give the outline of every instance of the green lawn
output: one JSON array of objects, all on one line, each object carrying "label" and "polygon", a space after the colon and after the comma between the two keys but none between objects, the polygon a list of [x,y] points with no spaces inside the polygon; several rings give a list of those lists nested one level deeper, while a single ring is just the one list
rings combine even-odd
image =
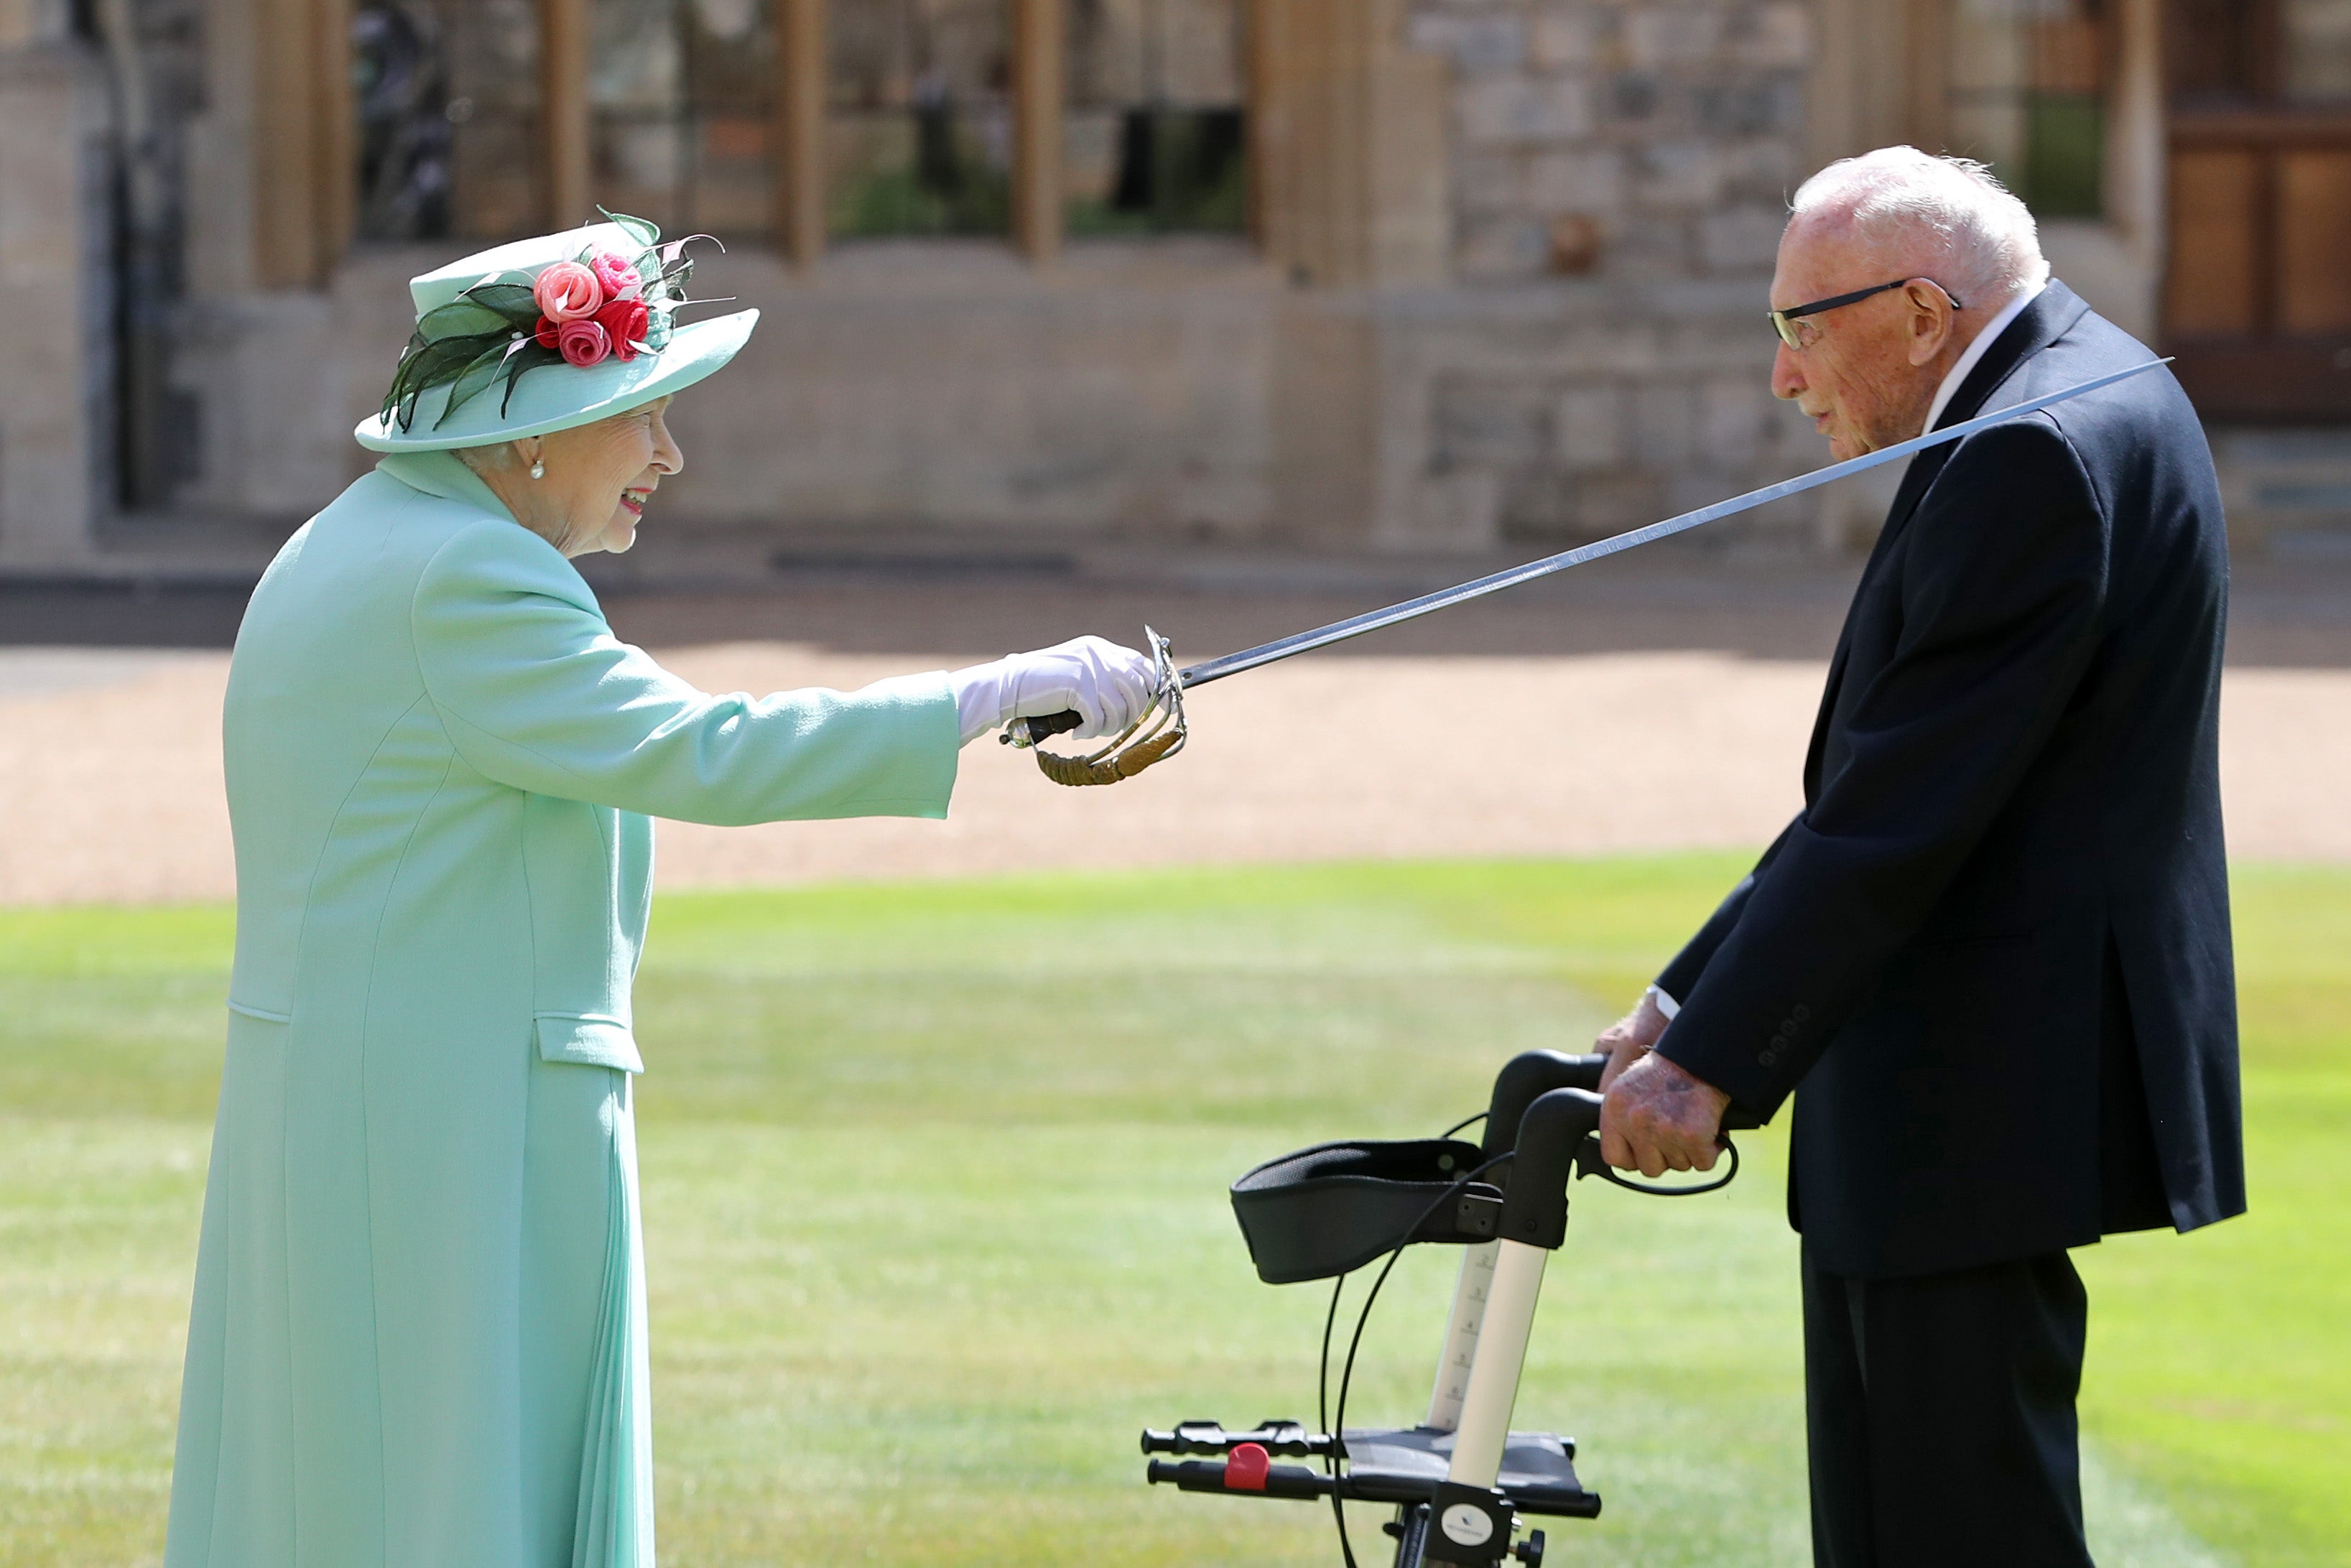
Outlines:
[{"label": "green lawn", "polygon": [[[638,997],[664,1558],[672,1566],[862,1562],[1188,1564],[1335,1563],[1326,1511],[1145,1489],[1134,1432],[1190,1415],[1311,1416],[1322,1290],[1258,1285],[1223,1201],[1223,1184],[1255,1160],[1319,1137],[1428,1132],[1479,1106],[1494,1067],[1527,1045],[1582,1045],[1736,873],[1720,859],[1280,869],[664,898]],[[178,1363],[217,1056],[230,929],[225,910],[0,912],[0,1563],[89,1565],[151,1562],[159,1555]],[[2196,1238],[2136,1237],[2082,1255],[2093,1294],[2089,1502],[2103,1564],[2351,1563],[2351,872],[2251,869],[2239,881],[2255,1214]],[[1666,1205],[1586,1183],[1550,1282],[1519,1422],[1574,1432],[1605,1517],[1552,1527],[1555,1561],[1629,1566],[1806,1562],[1793,1245],[1779,1218],[1780,1139],[1752,1137],[1750,1176],[1723,1197]],[[1397,1270],[1368,1340],[1353,1413],[1404,1423],[1419,1414],[1453,1260],[1426,1249]]]}]

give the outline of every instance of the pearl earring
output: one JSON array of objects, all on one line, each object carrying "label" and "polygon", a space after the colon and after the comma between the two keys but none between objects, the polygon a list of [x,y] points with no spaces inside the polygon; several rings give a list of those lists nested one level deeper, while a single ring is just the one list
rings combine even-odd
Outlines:
[{"label": "pearl earring", "polygon": [[529,470],[530,477],[535,480],[542,480],[547,473],[543,458],[534,461]]}]

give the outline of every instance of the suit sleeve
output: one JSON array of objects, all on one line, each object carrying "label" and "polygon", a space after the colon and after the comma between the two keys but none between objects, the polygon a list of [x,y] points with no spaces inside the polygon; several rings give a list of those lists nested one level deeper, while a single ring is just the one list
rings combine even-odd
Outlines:
[{"label": "suit sleeve", "polygon": [[1756,865],[1730,892],[1706,922],[1653,983],[1677,1005],[1691,994],[1713,956],[1735,927],[1754,890],[1785,843],[1792,825],[1766,851]]},{"label": "suit sleeve", "polygon": [[2108,526],[2087,472],[2053,423],[2028,419],[1973,436],[1956,452],[1915,516],[1900,585],[1902,626],[1895,653],[1855,698],[1841,722],[1842,752],[1814,797],[1752,879],[1689,992],[1659,1050],[1753,1114],[1769,1117],[1874,988],[1885,965],[1919,928],[2060,719],[2095,648],[2106,589]]},{"label": "suit sleeve", "polygon": [[852,694],[816,689],[755,697],[702,693],[613,634],[574,572],[546,543],[504,521],[469,528],[443,546],[419,577],[411,622],[424,686],[462,759],[487,778],[515,788],[667,818],[716,824],[868,816],[945,817],[955,780],[960,732],[956,703],[943,674],[885,680]]}]

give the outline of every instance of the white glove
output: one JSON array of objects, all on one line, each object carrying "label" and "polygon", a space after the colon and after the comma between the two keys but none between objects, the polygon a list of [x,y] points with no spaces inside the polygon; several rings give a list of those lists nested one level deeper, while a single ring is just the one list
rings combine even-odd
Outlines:
[{"label": "white glove", "polygon": [[948,678],[956,696],[964,744],[1014,718],[1043,716],[1074,709],[1085,721],[1073,734],[1079,739],[1099,738],[1123,732],[1148,709],[1157,690],[1154,661],[1142,653],[1089,635],[1050,648],[952,673]]}]

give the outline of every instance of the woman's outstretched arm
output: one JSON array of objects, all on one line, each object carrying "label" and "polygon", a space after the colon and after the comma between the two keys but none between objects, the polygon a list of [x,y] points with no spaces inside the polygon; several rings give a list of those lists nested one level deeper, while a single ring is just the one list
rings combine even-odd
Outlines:
[{"label": "woman's outstretched arm", "polygon": [[937,672],[885,680],[853,693],[810,689],[763,696],[705,694],[664,669],[644,652],[616,638],[577,574],[547,542],[504,520],[485,520],[444,545],[421,575],[411,612],[416,654],[426,690],[463,760],[486,777],[516,788],[678,820],[720,824],[869,816],[945,817],[955,781],[962,727],[947,677]]}]

